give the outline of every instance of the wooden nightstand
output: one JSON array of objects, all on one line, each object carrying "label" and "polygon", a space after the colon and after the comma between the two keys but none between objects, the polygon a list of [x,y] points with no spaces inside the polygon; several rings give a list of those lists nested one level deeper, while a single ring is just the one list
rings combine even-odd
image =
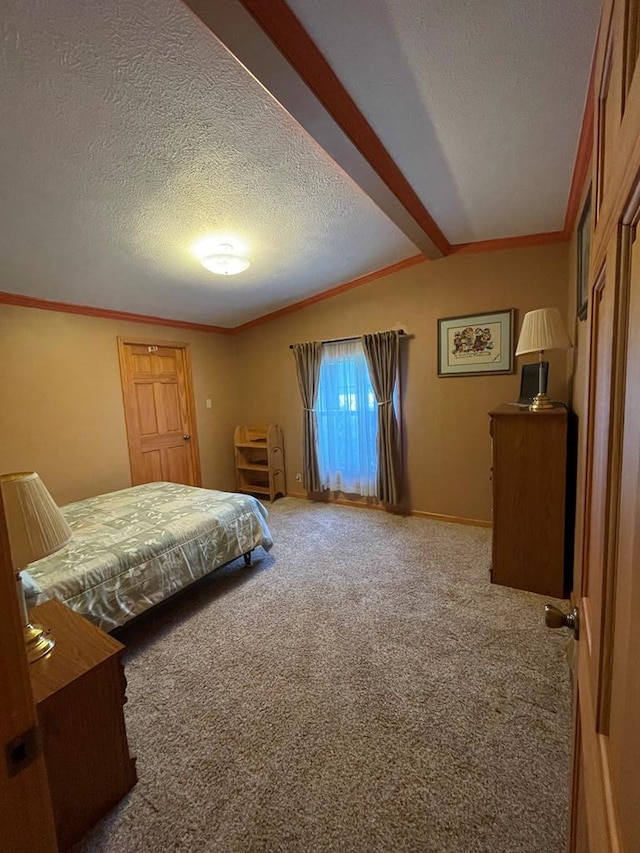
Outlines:
[{"label": "wooden nightstand", "polygon": [[32,609],[30,619],[51,630],[56,646],[47,656],[30,665],[30,675],[43,741],[43,747],[59,847],[63,851],[73,844],[129,791],[137,780],[134,761],[129,754],[123,713],[126,683],[121,658],[124,646],[57,600],[52,600]]}]

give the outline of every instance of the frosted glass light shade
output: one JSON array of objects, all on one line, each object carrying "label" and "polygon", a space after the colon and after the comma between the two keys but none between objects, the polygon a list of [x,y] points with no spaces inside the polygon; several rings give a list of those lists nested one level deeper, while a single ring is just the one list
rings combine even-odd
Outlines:
[{"label": "frosted glass light shade", "polygon": [[211,272],[222,275],[232,275],[240,273],[247,269],[250,265],[249,261],[245,258],[231,254],[215,254],[201,258],[201,264]]},{"label": "frosted glass light shade", "polygon": [[211,237],[200,240],[193,248],[193,252],[199,259],[202,265],[211,272],[221,275],[234,275],[244,271],[250,266],[250,261],[236,250],[231,242],[220,242]]},{"label": "frosted glass light shade", "polygon": [[71,539],[71,530],[58,507],[37,474],[32,471],[0,475],[0,486],[7,526],[13,568],[17,570],[62,548]]},{"label": "frosted glass light shade", "polygon": [[524,318],[522,328],[516,350],[516,357],[527,353],[558,349],[571,349],[571,343],[563,321],[558,308],[542,308],[527,313]]}]

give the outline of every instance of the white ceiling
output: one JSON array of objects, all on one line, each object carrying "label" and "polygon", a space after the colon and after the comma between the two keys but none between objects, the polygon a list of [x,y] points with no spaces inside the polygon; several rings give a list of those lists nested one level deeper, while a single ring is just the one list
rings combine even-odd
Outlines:
[{"label": "white ceiling", "polygon": [[459,243],[557,230],[562,228],[585,103],[589,73],[600,12],[600,0],[368,0],[323,0],[322,4],[302,0],[286,0],[451,243]]},{"label": "white ceiling", "polygon": [[[221,326],[232,327],[418,253],[422,236],[387,188],[348,175],[305,129],[265,89],[179,0],[58,0],[17,0],[4,4],[0,43],[3,77],[0,93],[0,290],[34,297]],[[562,228],[586,92],[598,12],[597,0],[493,0],[482,3],[435,0],[288,1],[451,244]],[[235,236],[245,243],[252,267],[237,277],[223,279],[203,270],[189,249],[197,239],[209,233]],[[241,5],[235,0],[218,0],[217,6]]]}]

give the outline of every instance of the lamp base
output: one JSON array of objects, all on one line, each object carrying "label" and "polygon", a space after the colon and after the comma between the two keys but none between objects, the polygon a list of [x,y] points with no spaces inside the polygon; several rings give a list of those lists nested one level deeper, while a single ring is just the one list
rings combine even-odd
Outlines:
[{"label": "lamp base", "polygon": [[529,410],[534,412],[537,411],[552,409],[556,407],[555,403],[544,393],[538,393],[529,407]]},{"label": "lamp base", "polygon": [[28,663],[33,663],[48,654],[55,647],[55,642],[42,626],[28,623],[23,628]]}]

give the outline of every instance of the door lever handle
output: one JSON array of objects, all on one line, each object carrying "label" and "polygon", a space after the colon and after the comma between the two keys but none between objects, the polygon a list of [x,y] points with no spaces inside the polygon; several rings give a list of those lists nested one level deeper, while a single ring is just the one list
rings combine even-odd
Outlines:
[{"label": "door lever handle", "polygon": [[579,612],[577,607],[574,607],[566,614],[557,607],[553,605],[547,604],[544,609],[545,613],[545,624],[548,628],[555,629],[566,627],[573,631],[575,640],[579,640]]}]

